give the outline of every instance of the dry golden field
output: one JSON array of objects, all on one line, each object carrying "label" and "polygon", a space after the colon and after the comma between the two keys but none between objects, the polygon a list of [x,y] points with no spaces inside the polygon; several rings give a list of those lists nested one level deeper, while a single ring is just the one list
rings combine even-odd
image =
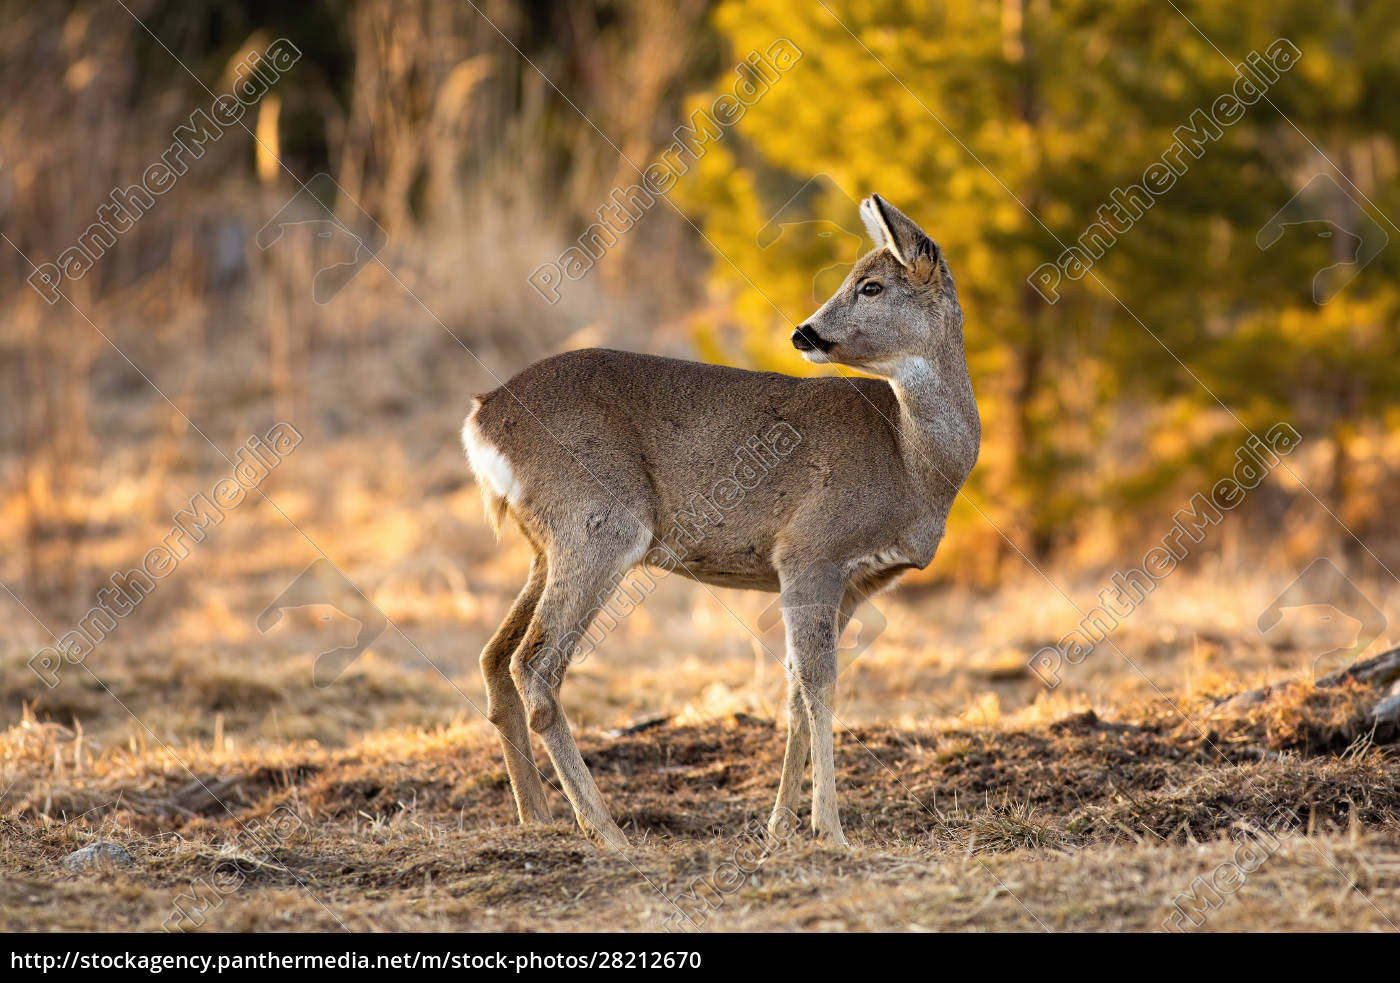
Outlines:
[{"label": "dry golden field", "polygon": [[[0,349],[0,927],[7,931],[1395,931],[1400,928],[1400,733],[1370,716],[1395,676],[1318,686],[1342,651],[1372,659],[1400,642],[1400,553],[1397,225],[1393,77],[1400,21],[1381,4],[774,3],[769,0],[417,0],[279,4],[0,0]],[[866,245],[851,196],[884,193],[935,236],[959,283],[967,353],[984,429],[981,457],[932,567],[875,599],[849,631],[835,709],[837,782],[849,853],[794,834],[760,837],[777,789],[786,728],[782,636],[768,596],[668,579],[568,675],[562,697],[584,755],[633,849],[621,856],[580,834],[540,747],[555,823],[519,827],[476,661],[523,582],[530,552],[516,528],[494,539],[458,439],[471,400],[547,354],[596,346],[810,374],[788,340]],[[1029,667],[1226,472],[1247,433],[1283,422],[1304,442],[1051,690]],[[1058,305],[1028,291],[1122,190],[1158,166],[1179,128],[1233,89],[1237,63],[1292,38],[1306,57],[1237,122]],[[689,162],[676,187],[552,300],[535,279],[601,227],[594,224],[702,108],[745,81],[744,61],[788,36],[807,53],[743,118]],[[31,288],[35,268],[102,234],[99,209],[179,148],[188,170],[58,295]],[[240,120],[192,152],[178,136],[284,37],[303,53]],[[92,613],[128,570],[160,570],[120,617]],[[230,481],[255,435],[278,453],[254,492]],[[1319,176],[1330,207],[1281,224]],[[71,854],[99,844],[125,858],[77,870]],[[218,521],[188,532],[197,495],[221,505]],[[94,637],[77,663],[51,648],[75,632]],[[1337,574],[1281,591],[1320,561]],[[1390,249],[1360,255],[1346,225]],[[275,224],[293,202],[325,216]]]},{"label": "dry golden field", "polygon": [[[913,583],[882,595],[864,619],[873,642],[846,666],[839,685],[837,763],[849,854],[814,843],[802,831],[773,844],[756,837],[776,790],[783,741],[781,635],[762,615],[768,595],[715,591],[670,578],[570,675],[563,693],[586,757],[634,848],[625,858],[590,844],[572,825],[563,795],[551,793],[555,825],[519,828],[493,731],[485,720],[476,657],[521,581],[527,554],[516,530],[494,543],[443,407],[440,433],[423,426],[421,446],[382,445],[377,458],[354,453],[364,443],[307,442],[290,453],[261,487],[268,497],[232,509],[167,579],[51,690],[25,664],[61,627],[3,597],[7,617],[0,768],[4,877],[0,905],[6,930],[677,930],[1154,930],[1166,923],[1207,930],[1392,930],[1400,916],[1400,762],[1364,720],[1374,694],[1361,687],[1312,688],[1311,657],[1347,639],[1341,626],[1290,618],[1264,638],[1253,625],[1275,581],[1216,563],[1166,579],[1112,637],[1050,693],[1024,666],[1028,656],[1079,619],[1050,581],[1087,600],[1102,584],[1031,572],[994,591]],[[296,607],[263,633],[256,618],[328,538],[341,546],[340,564],[391,624],[329,687],[313,685],[314,657],[354,637],[356,624],[330,605]],[[154,511],[140,528],[115,516],[81,552],[91,565],[73,578],[92,585],[169,532],[169,516]],[[74,874],[61,863],[71,851],[100,840],[125,846],[134,864]],[[168,465],[167,483],[209,488],[221,469],[186,460]],[[1253,707],[1218,708],[1212,698],[1266,683],[1290,682]],[[1251,870],[1239,883],[1220,872],[1244,847]],[[1178,900],[1195,892],[1196,914],[1172,922]],[[1372,588],[1382,608],[1396,598]]]}]

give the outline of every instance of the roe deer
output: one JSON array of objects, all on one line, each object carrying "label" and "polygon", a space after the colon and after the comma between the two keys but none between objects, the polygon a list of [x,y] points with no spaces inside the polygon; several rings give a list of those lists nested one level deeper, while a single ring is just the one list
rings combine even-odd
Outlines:
[{"label": "roe deer", "polygon": [[[859,209],[876,249],[859,259],[838,291],[790,339],[809,362],[842,364],[882,378],[802,378],[608,350],[576,350],[537,362],[494,391],[478,397],[463,429],[463,441],[494,528],[509,513],[534,549],[528,581],[480,657],[491,721],[498,730],[521,822],[551,820],[531,748],[531,729],[540,735],[581,827],[621,850],[627,846],[579,752],[560,704],[560,686],[572,651],[615,584],[642,561],[707,583],[780,593],[786,632],[789,724],[784,762],[770,829],[795,812],[809,750],[812,758],[813,830],[845,846],[836,800],[831,706],[835,693],[838,640],[858,602],[909,569],[928,566],[943,536],[947,514],[978,457],[981,427],[964,353],[961,310],[948,266],[935,243],[911,220],[874,194]],[[772,472],[717,511],[701,542],[682,558],[663,538],[675,517],[694,507],[697,493],[729,480],[737,451],[775,428],[791,427],[801,437]]]}]

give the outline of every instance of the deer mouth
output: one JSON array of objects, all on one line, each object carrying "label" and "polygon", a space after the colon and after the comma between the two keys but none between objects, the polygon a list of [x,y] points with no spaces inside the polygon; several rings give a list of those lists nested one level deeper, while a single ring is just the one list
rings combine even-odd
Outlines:
[{"label": "deer mouth", "polygon": [[835,343],[820,337],[811,327],[804,325],[796,329],[791,337],[791,341],[795,349],[802,352],[819,351],[825,353],[830,351]]}]

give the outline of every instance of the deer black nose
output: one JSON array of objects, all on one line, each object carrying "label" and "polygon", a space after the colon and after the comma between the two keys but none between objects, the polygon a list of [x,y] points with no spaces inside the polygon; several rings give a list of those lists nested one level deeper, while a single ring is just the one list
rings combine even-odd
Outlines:
[{"label": "deer black nose", "polygon": [[800,351],[810,351],[815,349],[826,352],[832,347],[833,343],[821,338],[809,325],[802,325],[795,330],[791,338],[794,348]]}]

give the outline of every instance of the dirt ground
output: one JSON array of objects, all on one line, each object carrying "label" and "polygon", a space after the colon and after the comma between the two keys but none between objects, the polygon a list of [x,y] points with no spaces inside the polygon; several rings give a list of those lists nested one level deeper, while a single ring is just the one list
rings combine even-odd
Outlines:
[{"label": "dirt ground", "polygon": [[[1350,688],[1328,693],[1298,682],[1242,715],[1213,711],[1204,697],[1183,707],[1192,723],[1160,703],[1111,720],[1091,710],[1046,715],[1027,727],[1005,719],[980,725],[856,726],[837,735],[837,762],[849,853],[812,842],[802,825],[781,839],[762,836],[782,757],[782,725],[744,711],[685,722],[663,716],[624,730],[585,729],[580,740],[586,759],[634,847],[626,857],[593,845],[574,828],[546,757],[537,747],[558,822],[519,828],[493,733],[482,721],[376,730],[334,749],[309,739],[231,749],[226,723],[221,749],[137,730],[125,746],[99,747],[90,735],[27,714],[0,739],[6,781],[0,919],[6,930],[464,931],[985,930],[1394,930],[1400,909],[1400,768],[1392,750],[1368,743],[1362,696]],[[133,861],[74,874],[61,863],[69,852],[96,841],[118,842]],[[185,679],[220,702],[282,702],[276,696]]]},{"label": "dirt ground", "polygon": [[[553,826],[518,827],[475,660],[523,581],[527,549],[516,531],[494,541],[458,449],[444,438],[460,421],[459,408],[445,401],[418,448],[355,434],[294,450],[252,498],[224,518],[166,580],[51,689],[26,665],[35,652],[78,622],[111,571],[127,569],[170,531],[172,511],[219,478],[223,462],[191,452],[161,463],[156,508],[122,505],[149,495],[146,458],[118,448],[83,512],[86,537],[76,550],[54,525],[36,545],[38,568],[69,577],[34,587],[10,572],[0,664],[0,921],[5,930],[514,931],[929,930],[1389,930],[1400,926],[1400,766],[1392,735],[1369,733],[1367,693],[1310,686],[1314,662],[1340,626],[1292,613],[1264,636],[1255,620],[1292,574],[1209,560],[1168,579],[1052,692],[1026,668],[1028,657],[1080,620],[1066,596],[1093,599],[1105,578],[1034,570],[993,590],[909,583],[877,598],[848,633],[836,703],[838,788],[849,853],[811,841],[804,826],[771,842],[759,834],[776,792],[785,732],[782,633],[765,594],[705,590],[670,577],[568,675],[563,698],[589,766],[634,848],[624,857],[594,846],[575,829],[542,747],[534,755],[552,786]],[[260,616],[318,554],[318,543],[388,619],[386,629],[328,685],[316,685],[317,655],[357,637],[356,608],[342,597],[288,609],[275,624]],[[98,841],[121,845],[132,863],[74,872],[64,858]],[[1214,698],[1281,681],[1264,703],[1229,712]],[[1380,609],[1396,610],[1400,588],[1365,585]],[[17,512],[0,509],[0,531],[9,536]],[[1391,631],[1374,641],[1372,653],[1399,641]]]}]

